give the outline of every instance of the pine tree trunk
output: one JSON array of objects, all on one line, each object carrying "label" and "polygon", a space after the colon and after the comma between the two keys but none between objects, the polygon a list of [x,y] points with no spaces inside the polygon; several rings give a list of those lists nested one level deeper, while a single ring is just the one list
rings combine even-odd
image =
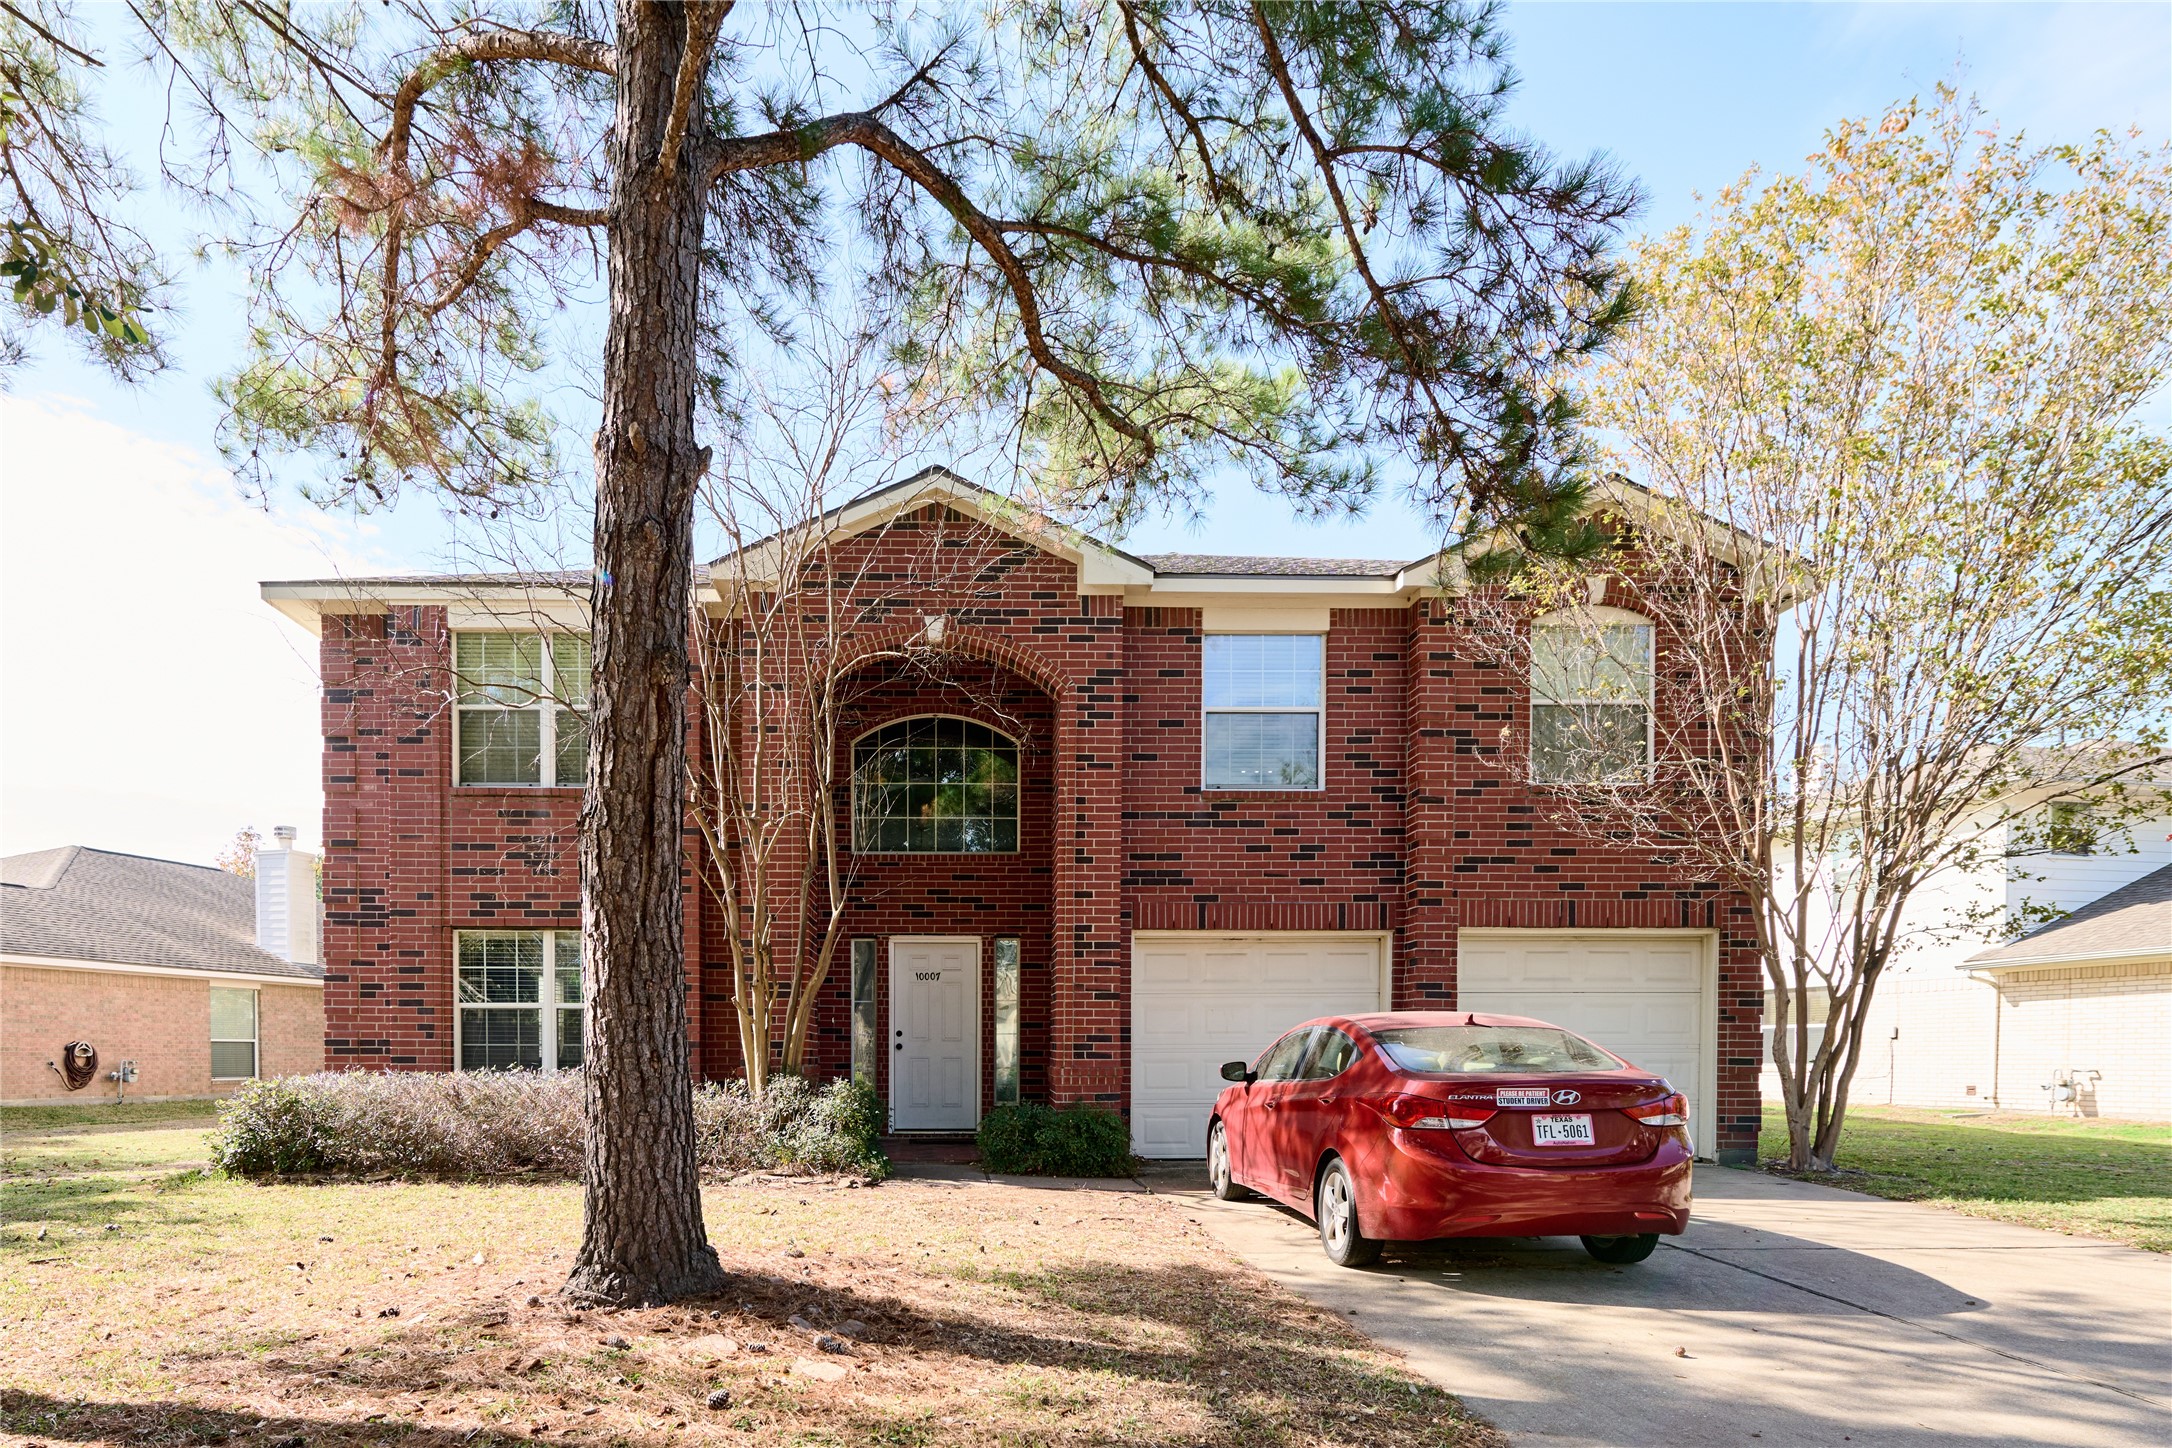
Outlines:
[{"label": "pine tree trunk", "polygon": [[609,314],[597,463],[591,756],[579,835],[589,992],[583,1241],[564,1293],[580,1301],[647,1305],[720,1289],[725,1278],[703,1225],[694,1142],[683,946],[682,880],[693,493],[707,460],[694,435],[699,254],[703,221],[699,179],[687,163],[666,181],[658,163],[686,28],[679,7],[625,0],[619,6],[616,119],[610,142]]}]

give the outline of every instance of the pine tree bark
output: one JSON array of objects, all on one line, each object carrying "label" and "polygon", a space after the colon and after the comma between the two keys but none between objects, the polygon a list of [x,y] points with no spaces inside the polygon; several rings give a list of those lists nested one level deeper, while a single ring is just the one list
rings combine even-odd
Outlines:
[{"label": "pine tree bark", "polygon": [[689,161],[702,127],[689,125],[677,165],[660,157],[687,29],[680,6],[624,0],[619,6],[616,114],[610,141],[609,304],[597,462],[590,762],[580,824],[584,942],[589,987],[583,1240],[564,1292],[574,1300],[624,1305],[653,1304],[720,1289],[725,1276],[704,1232],[694,1143],[684,961],[682,874],[685,809],[685,736],[694,490],[708,460],[695,438],[699,264],[704,216],[698,168]]}]

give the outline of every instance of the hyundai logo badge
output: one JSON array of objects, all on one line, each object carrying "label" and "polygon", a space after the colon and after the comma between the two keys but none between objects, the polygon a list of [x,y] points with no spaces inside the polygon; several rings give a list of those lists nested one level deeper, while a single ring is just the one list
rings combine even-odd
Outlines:
[{"label": "hyundai logo badge", "polygon": [[1577,1104],[1581,1099],[1580,1092],[1570,1089],[1562,1089],[1554,1091],[1552,1098],[1553,1104],[1565,1106]]}]

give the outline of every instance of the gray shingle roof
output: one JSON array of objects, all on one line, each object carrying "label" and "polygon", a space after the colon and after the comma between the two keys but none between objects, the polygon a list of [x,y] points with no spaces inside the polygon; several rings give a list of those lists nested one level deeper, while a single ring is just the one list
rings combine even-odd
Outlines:
[{"label": "gray shingle roof", "polygon": [[1158,573],[1234,576],[1293,577],[1392,577],[1408,565],[1408,560],[1397,560],[1163,553],[1140,555]]},{"label": "gray shingle roof", "polygon": [[2172,864],[2156,870],[2008,944],[1975,954],[1965,964],[1972,968],[2058,959],[2161,952],[2172,957]]},{"label": "gray shingle roof", "polygon": [[10,954],[172,968],[223,971],[283,978],[322,979],[322,968],[292,963],[256,946],[254,887],[252,881],[215,868],[71,846],[0,859],[0,949]]}]

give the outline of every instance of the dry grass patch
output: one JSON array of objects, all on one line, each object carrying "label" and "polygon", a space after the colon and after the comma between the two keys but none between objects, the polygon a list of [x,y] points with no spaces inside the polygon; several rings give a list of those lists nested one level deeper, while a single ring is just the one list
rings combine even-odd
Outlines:
[{"label": "dry grass patch", "polygon": [[179,1142],[145,1142],[140,1166],[116,1159],[108,1137],[90,1168],[61,1149],[11,1161],[0,1253],[0,1440],[46,1444],[431,1445],[671,1442],[737,1444],[1239,1444],[1494,1445],[1498,1438],[1333,1316],[1309,1307],[1217,1249],[1178,1203],[1142,1195],[917,1180],[859,1189],[820,1181],[772,1181],[710,1188],[709,1224],[735,1284],[718,1300],[626,1313],[566,1312],[551,1300],[578,1234],[579,1190],[571,1185],[257,1185],[157,1167],[186,1155]]}]

